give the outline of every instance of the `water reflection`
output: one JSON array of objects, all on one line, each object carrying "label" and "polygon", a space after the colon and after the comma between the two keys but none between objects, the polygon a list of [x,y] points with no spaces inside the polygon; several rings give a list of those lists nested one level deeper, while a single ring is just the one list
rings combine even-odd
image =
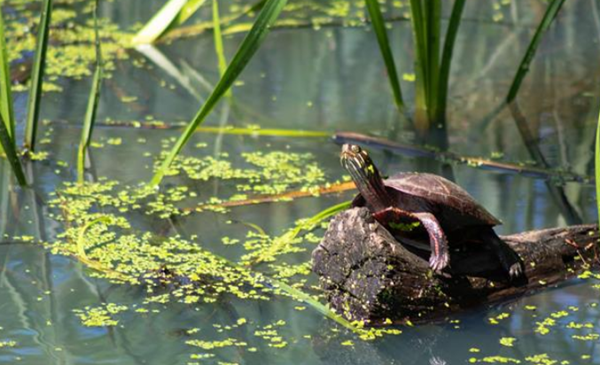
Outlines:
[{"label": "water reflection", "polygon": [[[566,321],[598,323],[597,292],[589,283],[573,281],[567,286],[543,292],[500,308],[484,309],[452,318],[459,321],[404,329],[404,334],[373,342],[362,342],[348,334],[331,337],[331,322],[314,313],[293,309],[299,304],[282,298],[265,303],[244,302],[227,297],[214,305],[156,305],[157,314],[126,314],[115,328],[85,328],[71,310],[110,301],[134,307],[146,296],[138,288],[117,286],[90,277],[90,271],[81,264],[28,243],[23,235],[52,242],[63,228],[39,201],[47,201],[62,181],[74,181],[75,150],[88,89],[87,82],[64,79],[62,94],[48,94],[43,103],[44,118],[68,122],[42,127],[56,143],[42,145],[52,158],[27,167],[33,191],[11,187],[8,167],[2,160],[0,199],[0,309],[0,341],[8,337],[18,345],[0,349],[0,363],[58,363],[181,364],[192,362],[190,355],[202,352],[185,344],[190,329],[199,328],[204,339],[216,339],[223,335],[215,325],[233,325],[242,317],[262,326],[285,319],[282,335],[289,343],[285,349],[274,349],[248,329],[238,328],[227,334],[257,347],[256,353],[243,348],[219,349],[217,358],[209,360],[250,364],[422,364],[463,363],[470,358],[500,354],[517,358],[544,353],[579,364],[583,355],[592,355],[591,364],[599,355],[593,341],[573,340],[576,330],[559,326],[546,336],[535,334],[536,322],[571,305]],[[248,126],[333,131],[344,130],[374,134],[414,144],[417,136],[411,125],[399,124],[373,34],[364,28],[331,27],[314,30],[309,28],[274,31],[234,88],[234,105],[221,104],[206,125]],[[543,42],[518,99],[532,136],[549,167],[568,169],[583,176],[592,173],[598,69],[592,60],[598,59],[598,3],[582,0],[567,2],[560,18]],[[459,36],[452,68],[448,115],[448,134],[450,150],[462,155],[489,157],[495,153],[511,163],[532,160],[509,110],[481,123],[503,98],[543,8],[535,2],[512,2],[502,23],[489,22],[493,11],[477,2],[469,2]],[[98,119],[184,121],[192,117],[219,77],[211,34],[159,45],[152,53],[129,51],[129,59],[118,61],[112,79],[107,80],[98,115]],[[569,214],[553,201],[546,181],[508,173],[494,173],[458,164],[452,170],[455,180],[504,222],[500,234],[567,224]],[[220,244],[223,234],[243,238],[249,229],[239,222],[254,222],[275,236],[298,220],[352,196],[347,194],[236,208],[226,215],[207,213],[183,218],[174,225],[181,231],[200,234],[208,249],[233,257],[242,253],[239,247],[225,248]],[[153,158],[161,150],[161,140],[177,136],[179,131],[136,128],[96,128],[95,141],[121,138],[128,143],[91,150],[96,175],[131,183],[149,180]],[[322,139],[239,136],[196,134],[191,143],[208,143],[210,152],[227,151],[233,162],[241,164],[240,152],[267,150],[311,152],[333,182],[343,174],[338,161],[339,147]],[[416,170],[443,173],[443,165],[434,159],[372,151],[373,158],[385,173]],[[124,26],[146,19],[162,2],[103,2],[102,13]],[[593,189],[588,185],[569,183],[561,185],[562,193],[584,222],[596,219]],[[412,43],[409,23],[396,21],[390,33],[401,74],[412,74]],[[211,181],[191,186],[199,193],[218,196],[234,190],[234,182]],[[238,34],[226,37],[228,60],[244,35]],[[488,318],[505,311],[512,315],[495,326],[488,325]],[[174,234],[173,226],[144,223],[165,235]],[[413,103],[412,82],[401,80],[409,106]],[[501,346],[499,338],[517,337],[516,347]],[[122,96],[137,96],[134,102],[122,103]],[[392,8],[391,17],[402,12]],[[342,344],[351,339],[354,347]]]}]

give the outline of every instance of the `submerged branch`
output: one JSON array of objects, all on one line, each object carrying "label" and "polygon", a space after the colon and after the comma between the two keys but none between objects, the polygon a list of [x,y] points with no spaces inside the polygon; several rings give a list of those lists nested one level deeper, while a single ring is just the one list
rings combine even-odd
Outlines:
[{"label": "submerged branch", "polygon": [[524,176],[552,180],[557,183],[574,182],[585,184],[594,184],[595,179],[591,176],[581,175],[570,172],[555,170],[539,167],[494,161],[487,159],[476,157],[469,157],[446,151],[439,151],[429,148],[413,145],[395,142],[382,138],[351,132],[340,132],[333,135],[333,139],[337,144],[348,143],[355,143],[365,145],[371,148],[387,150],[415,157],[424,157],[431,158],[446,162],[450,161],[480,168],[503,172],[517,173]]},{"label": "submerged branch", "polygon": [[277,202],[290,201],[298,198],[313,197],[317,197],[322,195],[338,193],[356,189],[356,188],[353,182],[344,182],[340,183],[335,183],[320,187],[316,190],[304,191],[300,190],[271,195],[262,195],[247,199],[234,201],[229,201],[218,204],[201,204],[192,208],[184,208],[183,211],[188,212],[210,210],[228,208],[251,205]]}]

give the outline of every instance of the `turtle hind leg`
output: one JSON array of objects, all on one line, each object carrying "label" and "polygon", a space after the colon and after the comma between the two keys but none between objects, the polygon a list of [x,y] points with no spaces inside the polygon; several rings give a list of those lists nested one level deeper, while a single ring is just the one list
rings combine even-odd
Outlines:
[{"label": "turtle hind leg", "polygon": [[519,256],[508,244],[498,237],[498,236],[491,227],[484,230],[483,237],[482,237],[486,243],[490,245],[498,257],[501,264],[512,280],[517,279],[523,276],[525,271],[524,264]]}]

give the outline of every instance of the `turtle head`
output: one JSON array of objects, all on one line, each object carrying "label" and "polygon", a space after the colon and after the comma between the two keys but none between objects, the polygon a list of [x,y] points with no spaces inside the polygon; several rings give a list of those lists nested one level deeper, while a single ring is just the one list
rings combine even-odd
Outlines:
[{"label": "turtle head", "polygon": [[360,193],[364,198],[369,208],[374,212],[382,210],[392,205],[392,201],[386,189],[381,176],[378,170],[371,159],[366,150],[357,145],[349,144],[343,144],[340,159],[342,166],[347,170]]}]

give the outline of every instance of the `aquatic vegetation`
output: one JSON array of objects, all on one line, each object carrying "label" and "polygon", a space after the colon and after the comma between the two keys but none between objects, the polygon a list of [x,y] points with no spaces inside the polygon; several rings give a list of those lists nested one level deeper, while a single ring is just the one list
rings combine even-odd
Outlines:
[{"label": "aquatic vegetation", "polygon": [[[0,339],[0,349],[5,348],[11,347],[15,347],[17,344],[15,341],[3,339]],[[0,334],[3,329],[4,328],[0,326]]]},{"label": "aquatic vegetation", "polygon": [[169,0],[155,15],[136,35],[132,40],[132,44],[136,45],[152,43],[161,37],[168,29],[176,27],[182,24],[202,6],[207,0]]},{"label": "aquatic vegetation", "polygon": [[[11,136],[9,131],[6,127],[4,120],[0,120],[0,144],[2,147],[3,151],[6,155],[12,169],[18,181],[19,185],[23,186],[27,184],[25,176],[22,169],[21,163],[16,150],[14,140]],[[1,117],[0,115],[0,119],[4,119]]]},{"label": "aquatic vegetation", "polygon": [[77,162],[78,182],[83,182],[84,176],[86,153],[90,145],[100,93],[100,89],[102,77],[102,59],[101,48],[98,29],[98,18],[97,13],[98,9],[98,0],[95,0],[93,13],[95,34],[94,35],[96,62],[94,74],[87,107],[82,130],[80,144],[79,143]]},{"label": "aquatic vegetation", "polygon": [[153,186],[158,186],[169,168],[173,161],[181,151],[197,127],[202,123],[218,102],[231,86],[245,67],[264,40],[269,31],[271,26],[279,15],[286,3],[286,0],[268,0],[262,8],[252,28],[240,46],[224,74],[200,109],[164,160],[162,164],[153,177],[150,183]]},{"label": "aquatic vegetation", "polygon": [[[167,189],[164,193],[156,192],[148,186],[122,187],[115,181],[101,180],[95,183],[67,184],[58,193],[50,205],[58,210],[54,217],[65,224],[65,232],[59,236],[59,240],[48,245],[52,253],[73,256],[99,272],[93,274],[119,281],[151,284],[148,288],[149,293],[155,291],[154,286],[172,286],[170,294],[158,293],[147,298],[147,303],[175,301],[186,303],[204,302],[211,303],[224,293],[244,299],[249,298],[267,300],[270,293],[298,293],[281,282],[269,280],[260,274],[235,265],[207,251],[195,242],[198,237],[184,238],[179,235],[165,237],[147,230],[143,224],[137,228],[131,215],[154,216],[159,219],[169,220],[173,215],[184,214],[174,205],[197,196],[183,186]],[[255,168],[239,169],[232,168],[230,163],[223,161],[216,164],[224,168],[211,169],[211,165],[199,160],[192,161],[180,156],[171,174],[181,172],[200,179],[246,179],[259,187],[263,184],[277,187],[273,191],[277,192],[300,183],[320,181],[323,177],[322,173],[309,173],[319,170],[316,164],[309,163],[310,156],[286,153],[273,152],[268,154],[258,153],[247,153],[242,156]],[[276,254],[296,252],[286,241],[288,249],[273,249],[264,243],[254,247],[258,256],[265,257],[257,248],[270,252],[270,257]],[[280,265],[286,272],[278,277],[287,278],[301,272],[307,273],[306,266],[294,269],[290,266]],[[266,236],[259,239],[261,243],[276,242]],[[311,228],[320,221],[313,218]],[[248,189],[245,183],[240,189]],[[301,230],[295,229],[294,236]],[[266,191],[259,188],[258,193]]]},{"label": "aquatic vegetation", "polygon": [[7,51],[5,36],[5,29],[2,10],[0,8],[0,125],[0,156],[5,155],[8,159],[11,167],[17,179],[19,185],[23,186],[27,184],[16,148],[15,135],[15,121],[13,109],[13,101],[11,87],[11,83],[9,71],[9,61]]},{"label": "aquatic vegetation", "polygon": [[[319,240],[328,216],[347,206],[342,204],[313,217],[292,222],[292,218],[271,226],[258,227],[255,222],[239,222],[234,219],[253,219],[244,208],[233,211],[227,227],[242,227],[243,233],[225,228],[222,236],[209,237],[202,228],[217,219],[225,221],[230,218],[213,212],[226,213],[235,205],[256,200],[278,202],[293,199],[298,191],[315,197],[331,185],[328,174],[311,155],[266,149],[260,152],[227,154],[209,151],[205,142],[188,146],[189,155],[178,155],[170,166],[159,192],[146,185],[129,185],[105,179],[61,186],[56,190],[50,210],[64,230],[58,239],[44,243],[49,251],[81,262],[74,268],[85,267],[84,273],[100,278],[96,283],[113,282],[112,289],[135,292],[134,305],[108,302],[83,303],[74,313],[83,326],[106,327],[107,331],[92,329],[89,333],[117,332],[144,319],[154,322],[158,315],[180,311],[194,314],[206,308],[216,311],[230,304],[237,309],[247,306],[279,309],[279,301],[288,303],[290,316],[315,316],[314,310],[339,320],[339,327],[328,321],[325,335],[350,351],[362,352],[360,339],[371,340],[401,333],[398,329],[364,329],[360,323],[346,323],[328,309],[311,276],[308,252]],[[284,313],[273,313],[268,319],[240,318],[233,316],[229,322],[221,318],[193,324],[194,328],[182,330],[181,346],[185,342],[190,350],[189,363],[241,363],[240,358],[254,352],[271,355],[277,350],[292,351],[304,350],[316,336],[315,327],[298,329],[302,334],[294,333],[296,323]],[[488,341],[501,349],[499,353],[474,348],[464,347],[464,352],[476,363],[561,364],[560,354],[536,354],[544,350],[513,353],[528,337],[563,336],[570,344],[585,345],[599,341],[593,322],[574,317],[575,309],[557,310],[551,314],[543,305],[521,307],[526,318],[536,318],[525,330],[530,336],[503,330],[521,318],[508,311],[492,315],[489,322],[504,332]],[[49,84],[58,89],[65,79],[55,77],[60,73],[70,73],[64,77],[82,78],[93,75],[95,59],[92,42],[94,35],[91,21],[81,25],[70,10],[55,9],[50,35],[58,45],[50,45],[48,64],[68,58],[64,65],[48,70]],[[318,15],[307,22],[292,13],[302,5],[292,4],[281,11],[290,18],[273,24],[272,28],[285,25],[319,27],[334,24],[365,24],[366,6],[345,1],[333,1],[326,4],[315,2],[305,6]],[[244,127],[199,127],[193,132],[251,136],[302,137],[328,138],[329,132],[261,128],[255,124]],[[126,131],[112,128],[108,136],[87,144],[97,149],[98,155],[114,152],[116,146],[151,147],[155,140],[140,134],[129,140]],[[123,47],[130,36],[118,39],[123,31],[110,32],[115,26],[102,19],[97,26],[101,38],[107,40],[106,65],[109,77],[115,58],[128,57]],[[212,30],[223,24],[223,35],[250,29],[250,16],[237,23],[228,22],[235,7],[246,15],[248,7],[238,3],[225,7],[215,1],[212,6],[221,5],[221,14],[209,22],[198,22]],[[44,161],[33,166],[51,166],[48,171],[60,170],[71,179],[74,160],[60,156],[66,161],[56,161],[54,148],[30,154],[31,160]],[[156,122],[143,120],[125,123],[135,127],[178,128],[182,124]],[[117,97],[129,107],[143,102],[144,98],[128,94]],[[448,327],[454,334],[472,324],[450,318]],[[407,10],[394,2],[383,10],[387,20],[397,16],[388,7]],[[0,348],[18,346],[11,338],[3,338],[0,328]],[[155,169],[166,154],[155,156],[144,148],[143,157],[154,157]],[[34,49],[28,33],[17,47]],[[32,242],[34,236],[20,235],[4,238]],[[316,97],[313,102],[300,101],[302,106],[319,108]],[[9,15],[11,33],[20,27]],[[416,81],[414,74],[403,74],[403,81]],[[37,141],[38,147],[53,140],[47,137]],[[74,55],[80,46],[86,49],[84,56]],[[224,186],[216,195],[211,184]],[[1,210],[4,217],[13,202],[6,201],[8,208]],[[86,5],[81,7],[85,16],[92,8]],[[198,230],[185,232],[198,221]],[[10,48],[12,62],[20,62]],[[59,262],[72,264],[70,259],[58,258]],[[149,158],[141,162],[153,168]],[[22,224],[30,226],[26,214]],[[590,273],[581,279],[595,279]],[[66,122],[50,121],[49,126]],[[250,144],[239,149],[256,148]],[[105,125],[121,122],[109,120]],[[172,147],[174,140],[164,146]],[[18,57],[27,56],[24,50]]]},{"label": "aquatic vegetation", "polygon": [[[45,60],[43,92],[56,91],[62,91],[61,82],[62,78],[82,79],[93,74],[89,67],[96,62],[94,37],[95,31],[93,19],[78,18],[78,11],[83,14],[93,14],[93,2],[89,3],[87,7],[82,6],[87,3],[77,0],[74,7],[79,11],[59,8],[52,10],[52,21],[49,25],[49,39],[52,44],[47,47]],[[36,47],[36,35],[29,30],[37,28],[38,19],[37,12],[33,11],[27,7],[17,8],[15,13],[7,19],[5,26],[8,56],[9,62],[14,65],[21,65],[27,69],[32,53]],[[106,19],[100,18],[98,22],[98,30],[103,46],[104,69],[108,78],[115,67],[115,59],[123,60],[129,57],[125,51],[130,44],[131,34],[121,29],[117,25]],[[23,80],[18,80],[12,87],[13,91],[27,91],[26,83],[29,79],[29,71],[26,71]]]},{"label": "aquatic vegetation", "polygon": [[371,20],[372,26],[376,34],[381,53],[388,72],[388,78],[393,93],[396,106],[400,115],[404,115],[405,111],[405,107],[394,59],[392,53],[389,40],[388,39],[384,21],[380,7],[377,0],[366,0],[367,9],[368,9]]},{"label": "aquatic vegetation", "polygon": [[521,86],[521,84],[529,69],[532,61],[543,36],[556,17],[561,8],[564,3],[564,0],[552,0],[549,4],[542,20],[538,26],[525,54],[518,68],[506,98],[506,104],[513,102]]},{"label": "aquatic vegetation", "polygon": [[46,66],[46,57],[52,10],[52,0],[44,0],[38,28],[36,51],[32,72],[32,76],[28,98],[27,118],[26,122],[24,147],[29,150],[35,151],[35,141],[40,111],[40,106],[43,80]]},{"label": "aquatic vegetation", "polygon": [[82,310],[75,310],[75,315],[81,320],[83,325],[89,327],[106,327],[115,326],[120,322],[112,317],[129,309],[127,306],[117,305],[113,303],[108,303],[98,307],[86,307]]},{"label": "aquatic vegetation", "polygon": [[13,347],[14,347],[18,344],[14,341],[0,341],[0,348]]},{"label": "aquatic vegetation", "polygon": [[596,208],[598,219],[600,225],[600,199],[597,198],[600,197],[600,111],[599,114],[596,129],[595,147],[594,156],[594,173],[595,177],[596,199]]},{"label": "aquatic vegetation", "polygon": [[[0,8],[0,114],[2,118],[9,137],[14,140],[15,125],[13,106],[13,101],[11,87],[9,65],[5,36],[3,14]],[[2,148],[0,148],[0,152],[2,152]]]}]

